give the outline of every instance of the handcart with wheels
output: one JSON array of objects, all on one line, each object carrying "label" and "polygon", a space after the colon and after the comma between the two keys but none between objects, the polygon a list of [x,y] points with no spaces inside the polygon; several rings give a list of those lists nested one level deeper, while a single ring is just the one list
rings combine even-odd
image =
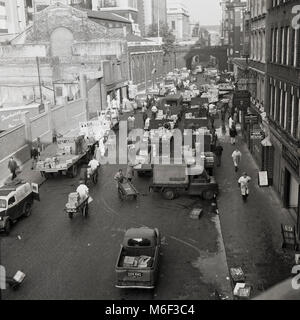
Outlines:
[{"label": "handcart with wheels", "polygon": [[80,175],[80,180],[84,181],[85,185],[90,185],[92,182],[95,186],[98,182],[98,174],[99,176],[98,168],[94,171],[92,171],[88,166],[84,166],[81,168]]},{"label": "handcart with wheels", "polygon": [[73,219],[76,214],[80,214],[84,217],[87,218],[89,209],[89,197],[88,197],[82,201],[79,201],[73,204],[73,203],[71,204],[70,202],[66,204],[66,206],[65,210],[67,213],[70,219]]},{"label": "handcart with wheels", "polygon": [[139,193],[137,190],[129,180],[125,179],[121,182],[120,180],[118,183],[118,193],[121,200],[125,200],[132,199],[136,200],[139,194]]}]

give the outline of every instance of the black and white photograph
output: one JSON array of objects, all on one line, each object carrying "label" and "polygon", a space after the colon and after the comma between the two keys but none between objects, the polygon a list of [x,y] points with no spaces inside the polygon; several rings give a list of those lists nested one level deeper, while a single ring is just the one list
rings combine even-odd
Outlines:
[{"label": "black and white photograph", "polygon": [[106,319],[150,318],[159,315],[200,319],[199,301],[218,301],[238,303],[247,300],[271,301],[300,300],[300,0],[0,0],[0,301],[104,301],[102,316]]}]

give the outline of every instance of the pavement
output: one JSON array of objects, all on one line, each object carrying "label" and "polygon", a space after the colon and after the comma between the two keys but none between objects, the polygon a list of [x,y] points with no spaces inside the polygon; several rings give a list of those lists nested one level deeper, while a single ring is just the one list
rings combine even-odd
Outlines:
[{"label": "pavement", "polygon": [[[40,185],[41,185],[47,180],[41,176],[40,172],[35,171],[31,169],[32,163],[32,161],[28,161],[21,166],[21,171],[17,176],[18,179],[23,180],[27,182],[36,183]],[[8,170],[7,176],[1,179],[0,182],[0,186],[4,185],[6,182],[10,182],[11,180],[11,175]]]},{"label": "pavement", "polygon": [[[237,145],[242,154],[242,161],[238,173],[235,172],[231,155],[236,147],[230,145],[229,128],[224,136],[219,128],[218,132],[219,138],[224,149],[222,163],[222,167],[217,170],[216,177],[220,187],[221,193],[218,199],[218,205],[220,213],[221,226],[228,264],[229,268],[242,267],[248,281],[253,287],[253,297],[265,290],[289,278],[294,264],[294,252],[283,252],[282,245],[281,224],[286,224],[294,226],[297,223],[287,210],[283,208],[275,192],[272,187],[264,188],[259,187],[258,182],[258,175],[259,169],[247,147],[239,136]],[[252,178],[250,189],[250,195],[247,203],[243,202],[238,184],[238,180],[244,171]]]}]

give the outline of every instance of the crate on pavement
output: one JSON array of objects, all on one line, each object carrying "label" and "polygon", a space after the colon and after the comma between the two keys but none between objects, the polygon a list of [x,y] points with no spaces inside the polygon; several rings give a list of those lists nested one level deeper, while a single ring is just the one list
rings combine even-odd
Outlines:
[{"label": "crate on pavement", "polygon": [[252,288],[251,285],[244,283],[237,283],[235,286],[233,293],[234,297],[240,300],[246,300],[250,299],[251,295]]},{"label": "crate on pavement", "polygon": [[245,283],[245,275],[242,269],[243,268],[237,267],[239,268],[231,268],[230,271],[231,280],[232,280],[234,286],[236,286],[237,283]]}]

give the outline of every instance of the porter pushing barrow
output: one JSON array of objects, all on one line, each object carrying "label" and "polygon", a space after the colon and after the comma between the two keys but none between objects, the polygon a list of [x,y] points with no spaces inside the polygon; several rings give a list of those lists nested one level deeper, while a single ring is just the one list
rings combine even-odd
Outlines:
[{"label": "porter pushing barrow", "polygon": [[121,200],[127,200],[131,198],[132,199],[136,200],[139,194],[139,193],[133,185],[128,179],[124,178],[122,181],[118,181],[118,193]]},{"label": "porter pushing barrow", "polygon": [[120,169],[115,176],[114,179],[116,181],[117,185],[118,193],[121,200],[134,199],[136,200],[139,194],[138,192],[131,182],[131,177],[126,178],[123,174],[123,173],[122,169]]},{"label": "porter pushing barrow", "polygon": [[66,211],[70,219],[73,219],[74,215],[79,214],[86,218],[88,215],[90,198],[89,195],[89,191],[88,187],[84,184],[84,181],[80,181],[80,184],[75,193],[73,193],[69,194],[69,197],[68,202],[66,205],[65,211]]}]

